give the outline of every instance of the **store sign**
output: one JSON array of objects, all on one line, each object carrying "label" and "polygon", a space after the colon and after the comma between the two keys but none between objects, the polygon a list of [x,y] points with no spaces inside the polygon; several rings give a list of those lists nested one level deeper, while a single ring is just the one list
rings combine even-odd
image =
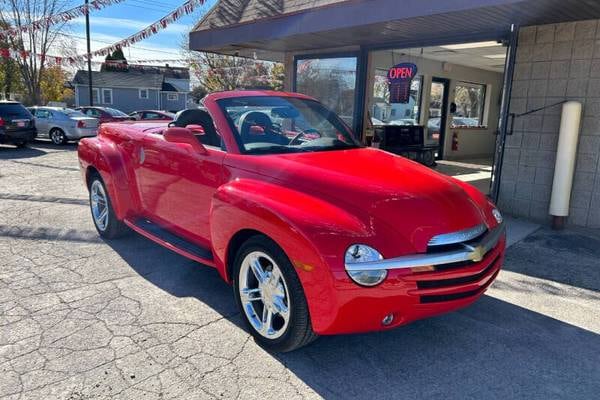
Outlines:
[{"label": "store sign", "polygon": [[411,83],[417,72],[417,66],[412,63],[400,63],[389,69],[387,74],[389,91],[390,93],[390,103],[408,103],[410,98],[410,91]]}]

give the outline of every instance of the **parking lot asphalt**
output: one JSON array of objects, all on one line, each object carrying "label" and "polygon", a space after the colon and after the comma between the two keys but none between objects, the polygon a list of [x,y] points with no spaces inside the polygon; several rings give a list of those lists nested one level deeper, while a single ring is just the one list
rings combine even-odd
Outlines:
[{"label": "parking lot asphalt", "polygon": [[242,326],[230,289],[212,269],[196,264],[135,234],[119,240],[103,241],[96,234],[89,213],[87,195],[79,173],[75,145],[57,146],[39,142],[23,150],[0,145],[0,398],[15,399],[209,399],[213,398],[266,399],[323,398],[342,399],[416,399],[433,398],[456,399],[520,398],[527,399],[592,399],[600,392],[600,231],[570,230],[558,233],[542,228],[508,249],[505,268],[487,294],[467,309],[382,333],[323,337],[311,345],[292,353],[273,356],[256,345]]}]

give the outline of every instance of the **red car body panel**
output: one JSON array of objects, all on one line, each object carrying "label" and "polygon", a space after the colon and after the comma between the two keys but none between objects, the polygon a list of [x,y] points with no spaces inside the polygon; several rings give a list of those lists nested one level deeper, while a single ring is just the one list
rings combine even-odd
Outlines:
[{"label": "red car body panel", "polygon": [[[166,124],[133,123],[101,125],[98,137],[81,140],[79,147],[80,164],[86,180],[91,167],[100,173],[107,187],[117,216],[138,232],[185,256],[216,268],[222,277],[229,282],[230,248],[236,237],[247,232],[259,232],[270,237],[283,249],[295,267],[306,295],[313,329],[320,334],[331,334],[382,330],[463,307],[475,301],[496,277],[503,261],[505,245],[504,238],[480,261],[465,267],[431,272],[413,272],[409,269],[391,269],[385,282],[375,287],[361,287],[350,279],[344,268],[344,253],[351,244],[362,243],[378,249],[385,259],[427,252],[427,242],[435,235],[458,231],[484,223],[491,230],[498,225],[492,214],[493,204],[472,186],[440,174],[404,158],[371,148],[258,156],[242,154],[225,116],[217,104],[220,98],[251,96],[290,96],[308,98],[304,95],[263,91],[236,91],[212,94],[206,97],[204,103],[228,152],[207,146],[205,155],[192,151],[190,146],[167,142],[163,137],[151,133],[165,128]],[[212,251],[212,259],[198,257],[153,236],[135,226],[132,221],[138,217],[147,218],[185,239]],[[474,292],[471,297],[426,304],[420,303],[420,295],[449,295],[462,292]],[[469,282],[442,288],[419,288],[418,282],[473,277]],[[381,320],[391,312],[396,317],[391,325],[383,326]]]}]

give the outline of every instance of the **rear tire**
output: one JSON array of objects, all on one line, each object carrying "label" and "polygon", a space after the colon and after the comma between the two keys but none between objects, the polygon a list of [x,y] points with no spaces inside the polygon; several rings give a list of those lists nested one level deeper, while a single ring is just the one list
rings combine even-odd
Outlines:
[{"label": "rear tire", "polygon": [[53,144],[58,145],[62,145],[67,143],[67,139],[65,133],[60,129],[58,128],[54,128],[49,132],[49,136]]},{"label": "rear tire", "polygon": [[121,221],[117,219],[106,187],[101,177],[97,173],[91,176],[89,184],[89,191],[90,207],[93,221],[97,231],[103,237],[109,239],[114,239],[125,235],[128,231],[127,226]]},{"label": "rear tire", "polygon": [[257,235],[250,238],[240,247],[235,258],[233,268],[233,288],[235,298],[245,323],[257,343],[266,349],[273,352],[287,352],[295,350],[308,344],[318,338],[312,329],[307,302],[301,283],[289,259],[280,247],[270,239],[261,235]]}]

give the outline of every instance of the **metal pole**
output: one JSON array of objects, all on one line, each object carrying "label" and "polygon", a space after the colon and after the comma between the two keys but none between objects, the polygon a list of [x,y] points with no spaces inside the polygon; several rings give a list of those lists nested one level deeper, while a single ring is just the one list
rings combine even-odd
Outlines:
[{"label": "metal pole", "polygon": [[87,11],[85,16],[86,28],[87,55],[88,73],[89,100],[89,105],[93,107],[93,93],[92,80],[91,57],[90,34],[89,11],[89,0],[85,0],[85,5],[88,6]]},{"label": "metal pole", "polygon": [[501,114],[499,132],[497,139],[495,157],[492,171],[491,188],[491,197],[494,202],[498,201],[500,189],[500,184],[506,138],[508,130],[511,90],[512,90],[512,81],[516,56],[519,28],[517,25],[511,25],[510,40],[505,63],[505,69],[502,96],[501,105]]}]

